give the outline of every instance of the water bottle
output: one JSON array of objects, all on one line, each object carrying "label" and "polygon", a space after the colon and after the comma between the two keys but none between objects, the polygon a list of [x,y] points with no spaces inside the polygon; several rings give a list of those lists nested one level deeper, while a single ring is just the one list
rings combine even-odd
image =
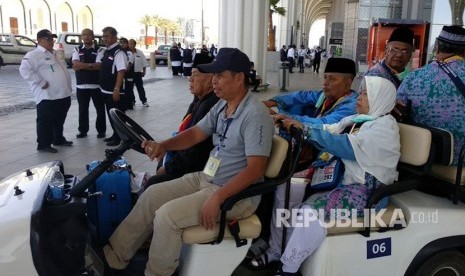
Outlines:
[{"label": "water bottle", "polygon": [[56,165],[53,169],[49,183],[49,191],[50,191],[49,195],[49,199],[53,201],[59,201],[64,199],[65,198],[64,187],[64,177],[60,170],[61,169],[57,166]]}]

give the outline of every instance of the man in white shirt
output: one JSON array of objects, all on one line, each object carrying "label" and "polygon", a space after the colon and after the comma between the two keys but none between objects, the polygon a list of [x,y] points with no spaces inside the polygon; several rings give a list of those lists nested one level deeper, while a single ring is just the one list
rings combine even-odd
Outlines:
[{"label": "man in white shirt", "polygon": [[[110,108],[116,108],[124,112],[125,111],[124,90],[124,80],[127,68],[128,68],[128,58],[126,52],[123,50],[118,42],[117,33],[116,29],[112,27],[106,27],[102,31],[103,33],[102,37],[107,47],[105,51],[100,51],[97,56],[96,61],[100,69],[99,83],[106,107],[108,116]],[[114,127],[110,119],[111,125],[114,131],[112,136],[104,140],[107,146],[118,146],[121,140],[114,128]]]},{"label": "man in white shirt", "polygon": [[295,50],[296,46],[294,45],[291,46],[290,45],[287,53],[287,57],[289,64],[288,63],[289,69],[289,73],[293,73],[293,68],[295,65]]},{"label": "man in white shirt", "polygon": [[57,57],[53,49],[54,39],[58,36],[45,29],[37,32],[37,38],[38,44],[37,48],[27,53],[24,57],[20,66],[19,71],[21,75],[28,83],[32,91],[36,105],[37,113],[36,125],[37,131],[37,150],[50,153],[58,153],[57,149],[51,146],[52,143],[57,146],[71,146],[73,142],[67,141],[63,135],[63,126],[69,109],[71,104],[71,78],[68,71],[65,62]]},{"label": "man in white shirt", "polygon": [[[140,49],[136,49],[136,41],[133,39],[129,39],[129,48],[134,56],[134,65],[133,63],[134,68],[133,83],[136,86],[140,101],[141,101],[144,107],[149,107],[147,101],[146,94],[145,90],[143,86],[143,78],[146,73],[146,67],[149,66],[144,54]],[[133,98],[131,103],[135,105],[135,98]]]}]

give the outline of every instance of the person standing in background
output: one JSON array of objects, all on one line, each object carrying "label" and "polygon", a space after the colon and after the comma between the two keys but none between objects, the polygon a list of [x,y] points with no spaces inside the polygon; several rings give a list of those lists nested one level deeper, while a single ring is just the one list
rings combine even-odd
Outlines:
[{"label": "person standing in background", "polygon": [[[115,28],[111,27],[106,27],[102,30],[103,34],[102,37],[107,47],[105,51],[100,51],[97,56],[96,63],[100,63],[99,83],[107,110],[108,115],[111,108],[116,108],[124,112],[126,107],[125,103],[123,86],[124,88],[124,80],[128,65],[127,53],[123,50],[118,42],[117,32]],[[121,140],[114,128],[113,123],[110,121],[113,131],[113,135],[104,140],[107,146],[118,146]]]},{"label": "person standing in background", "polygon": [[135,59],[134,55],[130,49],[129,46],[129,42],[126,38],[122,37],[119,40],[121,48],[125,51],[127,55],[128,65],[125,75],[124,82],[124,91],[123,91],[125,95],[125,109],[128,110],[132,110],[135,103],[135,98],[133,90],[134,84],[134,59]]},{"label": "person standing in background", "polygon": [[287,52],[286,45],[283,45],[281,49],[280,50],[280,60],[283,62],[287,60]]},{"label": "person standing in background", "polygon": [[182,59],[180,50],[175,42],[173,42],[172,46],[169,53],[171,61],[172,68],[172,72],[173,76],[178,76],[180,72],[181,73],[182,73],[181,66]]},{"label": "person standing in background", "polygon": [[212,44],[210,50],[209,49],[210,56],[214,59],[216,59],[217,53],[218,51],[214,44]]},{"label": "person standing in background", "polygon": [[195,52],[192,48],[191,46],[187,45],[188,46],[184,49],[183,50],[182,54],[183,60],[183,76],[186,77],[190,77],[192,73],[193,61],[195,57]]},{"label": "person standing in background", "polygon": [[32,91],[36,105],[37,115],[36,123],[37,135],[37,150],[50,153],[58,153],[57,149],[52,147],[51,144],[58,146],[71,146],[73,142],[67,141],[63,135],[63,126],[69,109],[71,104],[71,78],[68,72],[65,62],[56,56],[56,52],[53,50],[54,40],[57,36],[45,28],[37,33],[37,40],[38,44],[37,48],[27,53],[22,60],[19,70],[20,74],[28,83]]},{"label": "person standing in background", "polygon": [[75,48],[72,57],[73,69],[75,70],[77,87],[76,92],[77,99],[79,106],[79,122],[77,138],[82,138],[86,137],[89,130],[89,105],[91,98],[96,111],[96,124],[95,126],[98,133],[97,138],[104,138],[106,130],[106,122],[105,107],[99,85],[99,67],[95,63],[98,52],[104,50],[96,46],[94,48],[94,32],[87,28],[82,30],[81,37],[83,44]]},{"label": "person standing in background", "polygon": [[295,45],[290,45],[288,50],[287,53],[287,59],[289,63],[289,73],[293,73],[293,69],[295,65]]},{"label": "person standing in background", "polygon": [[299,73],[304,73],[304,60],[306,52],[304,45],[301,45],[299,50],[298,51],[298,59],[299,69]]},{"label": "person standing in background", "polygon": [[314,53],[313,68],[313,72],[319,73],[319,69],[321,60],[321,56],[322,52],[321,48],[318,46],[315,51]]},{"label": "person standing in background", "polygon": [[[145,57],[144,53],[140,50],[136,48],[136,41],[133,39],[129,39],[129,48],[132,53],[134,57],[134,65],[133,84],[136,86],[140,101],[141,101],[144,107],[149,107],[149,104],[147,102],[146,94],[145,90],[143,86],[143,78],[146,73],[146,67],[149,66]],[[133,97],[135,103],[134,93],[131,90]]]}]

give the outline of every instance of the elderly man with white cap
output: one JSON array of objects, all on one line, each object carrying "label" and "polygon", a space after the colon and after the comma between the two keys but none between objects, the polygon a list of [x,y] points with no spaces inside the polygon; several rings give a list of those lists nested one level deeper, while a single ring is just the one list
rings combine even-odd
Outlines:
[{"label": "elderly man with white cap", "polygon": [[405,78],[398,90],[397,99],[404,104],[411,102],[411,108],[409,118],[415,122],[431,126],[445,129],[451,132],[454,137],[454,163],[456,166],[460,148],[465,142],[465,88],[464,84],[465,80],[465,28],[456,25],[454,26],[444,26],[437,39],[437,46],[436,61],[414,71]]}]

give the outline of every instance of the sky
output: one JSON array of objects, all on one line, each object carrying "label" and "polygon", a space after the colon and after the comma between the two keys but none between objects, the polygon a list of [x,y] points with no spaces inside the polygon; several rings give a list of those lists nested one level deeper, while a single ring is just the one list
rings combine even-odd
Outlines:
[{"label": "sky", "polygon": [[[174,20],[179,17],[183,17],[187,19],[201,19],[202,4],[202,0],[132,0],[124,2],[109,0],[99,0],[92,2],[95,10],[94,18],[95,22],[94,25],[96,30],[100,30],[107,26],[112,26],[116,28],[121,36],[132,37],[136,38],[145,33],[143,25],[139,23],[140,19],[145,15],[156,15]],[[209,28],[207,30],[212,40],[217,37],[218,29],[219,1],[215,0],[203,0],[204,12],[204,25]],[[148,33],[153,32],[153,27]]]},{"label": "sky", "polygon": [[325,28],[326,20],[322,19],[318,20],[316,20],[312,25],[310,29],[308,44],[309,47],[312,48],[319,45],[319,41],[321,37],[325,35]]}]

